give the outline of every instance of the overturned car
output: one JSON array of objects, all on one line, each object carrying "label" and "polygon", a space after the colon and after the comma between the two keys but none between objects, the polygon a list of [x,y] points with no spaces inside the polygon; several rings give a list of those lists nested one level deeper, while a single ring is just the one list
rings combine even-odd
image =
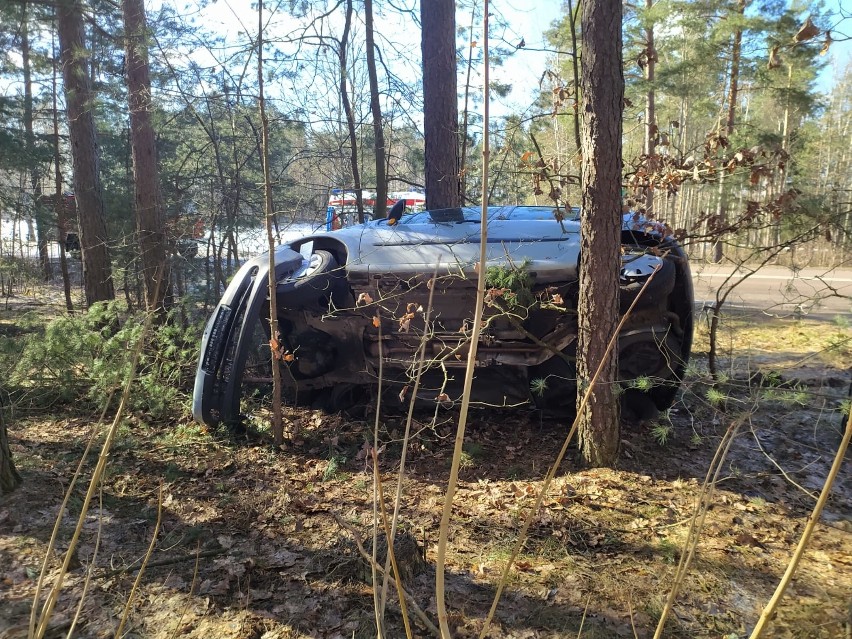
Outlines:
[{"label": "overturned car", "polygon": [[[239,422],[241,400],[251,387],[269,387],[273,356],[281,367],[285,399],[333,410],[346,406],[382,382],[386,402],[408,402],[419,372],[418,400],[449,405],[460,397],[476,294],[482,218],[479,208],[452,208],[401,215],[397,206],[391,217],[340,230],[309,235],[275,249],[275,279],[279,337],[270,341],[267,255],[246,262],[234,277],[209,320],[203,337],[192,406],[195,420],[208,424]],[[526,403],[545,408],[573,408],[575,403],[578,276],[580,249],[579,212],[573,211],[568,219],[556,220],[552,206],[500,206],[487,208],[487,293],[471,401],[485,405],[512,406]],[[688,264],[682,248],[658,226],[634,215],[625,214],[622,233],[620,304],[622,314],[639,297],[618,338],[619,376],[625,389],[624,401],[642,413],[649,406],[662,411],[672,405],[691,349],[693,293]]]}]

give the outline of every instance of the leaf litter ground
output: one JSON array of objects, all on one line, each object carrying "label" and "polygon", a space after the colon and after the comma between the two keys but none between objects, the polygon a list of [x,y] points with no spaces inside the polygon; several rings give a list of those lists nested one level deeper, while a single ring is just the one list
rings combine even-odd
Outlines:
[{"label": "leaf litter ground", "polygon": [[[568,460],[549,493],[510,578],[489,637],[577,637],[598,638],[652,636],[670,586],[700,486],[718,442],[731,420],[760,400],[737,437],[725,465],[692,568],[666,628],[665,637],[746,637],[783,573],[830,466],[841,429],[837,407],[849,384],[848,357],[804,334],[848,344],[849,330],[795,323],[755,332],[745,326],[731,330],[725,376],[726,413],[711,406],[701,382],[690,382],[668,425],[625,424],[619,469],[581,469],[575,459]],[[132,637],[343,638],[375,636],[370,570],[358,557],[350,530],[370,538],[373,513],[372,475],[364,453],[372,432],[372,415],[330,414],[288,407],[287,420],[300,428],[299,440],[285,450],[274,450],[264,435],[236,438],[187,423],[151,426],[138,414],[120,428],[101,496],[91,510],[47,636],[65,636],[73,620],[89,568],[92,576],[74,634],[81,637],[112,637],[155,526],[159,488],[163,489],[163,519],[156,548],[132,604],[129,633]],[[451,624],[457,637],[477,636],[518,531],[568,427],[567,421],[531,412],[475,411],[469,428],[450,538],[447,593]],[[11,447],[26,484],[0,502],[0,637],[24,637],[42,559],[63,496],[94,422],[69,412],[20,417],[10,428]],[[848,637],[852,573],[852,469],[848,457],[804,560],[766,636],[784,638]],[[409,549],[400,552],[406,587],[434,620],[434,561],[444,489],[450,462],[455,414],[449,410],[430,426],[431,414],[417,413],[400,521]],[[386,493],[394,489],[404,422],[400,415],[383,415],[382,434],[387,445],[379,461]],[[75,486],[60,526],[59,552],[66,549],[86,487]],[[388,612],[388,637],[405,636],[394,594]],[[55,575],[61,558],[52,557],[47,575]],[[429,635],[415,620],[416,636]],[[101,530],[96,562],[91,560]]]}]

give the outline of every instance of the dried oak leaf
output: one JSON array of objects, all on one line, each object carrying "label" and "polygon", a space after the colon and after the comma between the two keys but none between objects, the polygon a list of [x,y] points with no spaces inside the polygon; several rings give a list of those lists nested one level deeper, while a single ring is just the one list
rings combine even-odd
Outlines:
[{"label": "dried oak leaf", "polygon": [[411,320],[414,318],[414,313],[406,313],[399,321],[399,332],[409,332]]},{"label": "dried oak leaf", "polygon": [[813,23],[810,16],[808,16],[805,22],[799,30],[793,37],[794,42],[803,42],[811,39],[820,33],[820,29]]},{"label": "dried oak leaf", "polygon": [[830,31],[826,31],[825,38],[821,49],[819,53],[820,56],[825,56],[828,52],[831,45],[833,41]]}]

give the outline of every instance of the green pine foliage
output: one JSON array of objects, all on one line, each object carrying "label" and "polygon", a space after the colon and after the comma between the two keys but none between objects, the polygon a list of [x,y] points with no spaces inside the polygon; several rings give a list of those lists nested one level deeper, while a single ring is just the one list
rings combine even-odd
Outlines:
[{"label": "green pine foliage", "polygon": [[532,290],[532,280],[529,273],[529,263],[526,259],[523,263],[509,267],[497,266],[488,267],[486,273],[486,285],[491,288],[501,290],[500,299],[504,300],[508,309],[527,308],[535,302],[535,297]]},{"label": "green pine foliage", "polygon": [[[132,354],[141,336],[144,320],[143,313],[127,313],[121,303],[96,303],[87,313],[60,317],[48,323],[41,333],[31,335],[27,340],[19,361],[12,371],[9,387],[12,393],[27,398],[30,404],[45,406],[56,402],[77,403],[83,408],[100,409],[110,400],[114,406],[130,373]],[[148,342],[144,345],[130,401],[130,409],[142,413],[151,421],[165,421],[185,417],[195,367],[201,326],[182,327],[173,315],[167,322],[154,330]]]}]

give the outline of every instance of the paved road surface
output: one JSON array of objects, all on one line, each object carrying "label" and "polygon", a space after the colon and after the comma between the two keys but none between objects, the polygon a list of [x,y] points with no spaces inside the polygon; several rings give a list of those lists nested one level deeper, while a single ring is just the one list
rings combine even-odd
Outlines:
[{"label": "paved road surface", "polygon": [[691,263],[696,303],[699,308],[715,299],[716,291],[721,287],[727,288],[737,283],[725,304],[729,310],[752,310],[785,317],[796,316],[830,319],[840,315],[852,320],[852,269],[836,269],[806,268],[795,272],[787,267],[765,266],[751,276],[742,270],[735,273],[732,267],[709,264]]}]

